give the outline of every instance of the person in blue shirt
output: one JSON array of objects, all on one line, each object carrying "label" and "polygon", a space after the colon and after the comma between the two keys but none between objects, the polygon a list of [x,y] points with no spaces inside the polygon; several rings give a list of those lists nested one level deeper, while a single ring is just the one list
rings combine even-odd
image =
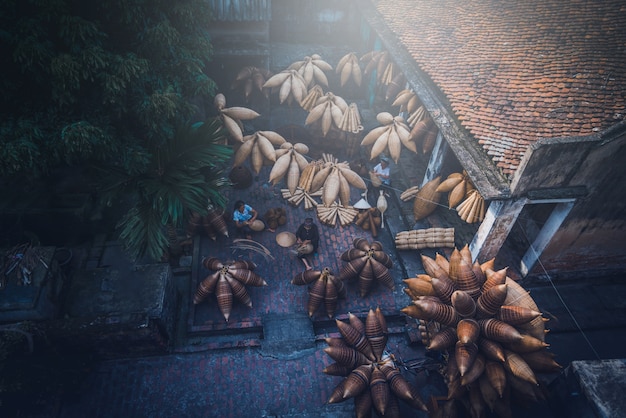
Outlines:
[{"label": "person in blue shirt", "polygon": [[233,219],[238,230],[241,234],[245,235],[246,239],[251,239],[251,234],[252,230],[249,226],[256,220],[258,216],[258,212],[253,208],[241,200],[235,202],[233,215]]}]

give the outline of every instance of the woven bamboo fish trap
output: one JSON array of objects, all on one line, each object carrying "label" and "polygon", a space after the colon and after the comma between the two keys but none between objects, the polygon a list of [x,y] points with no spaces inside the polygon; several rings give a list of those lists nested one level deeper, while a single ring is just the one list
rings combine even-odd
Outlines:
[{"label": "woven bamboo fish trap", "polygon": [[395,237],[395,245],[398,250],[413,250],[425,248],[437,248],[439,247],[454,248],[454,228],[429,228],[427,229],[422,229],[398,232]]},{"label": "woven bamboo fish trap", "polygon": [[424,218],[431,214],[436,209],[441,197],[441,193],[436,191],[441,181],[441,177],[439,176],[424,185],[419,191],[414,198],[413,211],[414,218],[416,221]]}]

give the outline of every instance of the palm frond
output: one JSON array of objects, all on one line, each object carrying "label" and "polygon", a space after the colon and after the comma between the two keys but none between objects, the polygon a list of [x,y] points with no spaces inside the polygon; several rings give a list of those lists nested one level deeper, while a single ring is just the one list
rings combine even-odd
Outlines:
[{"label": "palm frond", "polygon": [[214,167],[226,163],[232,155],[232,148],[228,146],[219,144],[225,140],[226,135],[221,123],[216,119],[211,119],[202,123],[179,129],[175,138],[169,142],[169,149],[165,156],[168,159],[163,161],[165,166],[170,166],[183,165],[188,170],[197,170],[207,167]]},{"label": "palm frond", "polygon": [[158,212],[154,210],[149,204],[143,203],[129,210],[117,226],[120,230],[120,239],[125,249],[133,260],[139,259],[147,255],[149,257],[155,260],[160,260],[163,255],[167,252],[168,247],[168,243],[166,234]]},{"label": "palm frond", "polygon": [[126,191],[137,203],[137,208],[131,209],[119,224],[122,230],[120,237],[134,257],[146,254],[153,258],[160,259],[162,252],[168,248],[167,238],[163,230],[165,225],[170,224],[178,229],[182,226],[190,212],[205,214],[209,205],[223,207],[227,203],[222,191],[231,184],[224,176],[224,165],[231,156],[231,148],[217,144],[223,137],[224,133],[219,122],[209,121],[186,128],[181,128],[176,136],[170,139],[167,144],[154,152],[152,162],[141,172],[130,172],[120,167],[109,169],[107,173],[110,184],[104,190],[107,196],[119,191]]}]

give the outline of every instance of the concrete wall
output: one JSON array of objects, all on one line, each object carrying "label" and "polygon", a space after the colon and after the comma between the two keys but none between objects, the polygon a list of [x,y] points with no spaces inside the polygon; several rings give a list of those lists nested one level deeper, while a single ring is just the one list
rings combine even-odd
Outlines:
[{"label": "concrete wall", "polygon": [[571,184],[585,184],[590,192],[587,196],[578,200],[568,217],[543,254],[542,261],[549,271],[577,271],[582,274],[597,275],[605,273],[626,271],[626,196],[626,165],[623,161],[626,157],[626,136],[594,148],[571,180]]},{"label": "concrete wall", "polygon": [[[513,198],[528,199],[528,204],[544,205],[550,210],[557,202],[574,201],[573,207],[540,255],[539,260],[529,271],[527,278],[543,277],[548,274],[553,278],[581,278],[616,274],[626,270],[626,242],[622,239],[626,234],[626,184],[623,180],[626,175],[626,126],[623,122],[615,125],[612,129],[594,136],[586,137],[559,138],[542,140],[530,146],[521,163],[520,168],[510,183]],[[535,221],[536,225],[528,219],[535,210],[531,211],[524,210],[506,242],[520,258],[528,248],[528,240],[535,236],[533,228],[540,229],[547,216]]]},{"label": "concrete wall", "polygon": [[360,18],[355,11],[353,1],[320,0],[316,1],[304,0],[272,0],[272,14],[271,37],[273,42],[303,43],[329,45],[336,44],[350,44],[359,41],[359,26]]}]

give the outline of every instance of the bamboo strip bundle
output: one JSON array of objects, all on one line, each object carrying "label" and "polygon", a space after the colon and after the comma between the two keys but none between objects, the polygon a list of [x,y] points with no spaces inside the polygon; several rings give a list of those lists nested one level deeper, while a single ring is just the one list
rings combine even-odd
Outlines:
[{"label": "bamboo strip bundle", "polygon": [[329,206],[325,206],[319,205],[316,207],[317,211],[317,216],[321,223],[335,227],[338,220],[341,226],[346,226],[352,223],[354,219],[358,214],[358,210],[352,207],[345,207],[335,203]]},{"label": "bamboo strip bundle", "polygon": [[363,127],[361,123],[361,120],[357,105],[356,103],[351,103],[348,108],[344,113],[339,128],[343,131],[350,132],[356,134],[363,130]]},{"label": "bamboo strip bundle", "polygon": [[330,206],[317,206],[317,216],[321,223],[332,226],[336,226],[337,210],[338,205],[334,205]]},{"label": "bamboo strip bundle", "polygon": [[430,228],[426,229],[422,229],[398,232],[395,237],[395,245],[397,249],[402,250],[429,248],[445,247],[452,248],[454,247],[454,228]]},{"label": "bamboo strip bundle", "polygon": [[468,193],[463,201],[456,208],[458,214],[461,219],[468,223],[481,222],[484,218],[486,209],[484,199],[477,190],[473,189]]},{"label": "bamboo strip bundle", "polygon": [[291,205],[296,207],[303,203],[305,210],[310,210],[315,208],[319,203],[313,198],[322,196],[323,189],[321,189],[315,193],[311,193],[299,187],[298,187],[293,194],[287,189],[281,189],[281,193],[283,198]]},{"label": "bamboo strip bundle", "polygon": [[412,186],[402,192],[400,196],[400,199],[405,202],[408,201],[412,199],[418,194],[419,190],[419,186]]}]

